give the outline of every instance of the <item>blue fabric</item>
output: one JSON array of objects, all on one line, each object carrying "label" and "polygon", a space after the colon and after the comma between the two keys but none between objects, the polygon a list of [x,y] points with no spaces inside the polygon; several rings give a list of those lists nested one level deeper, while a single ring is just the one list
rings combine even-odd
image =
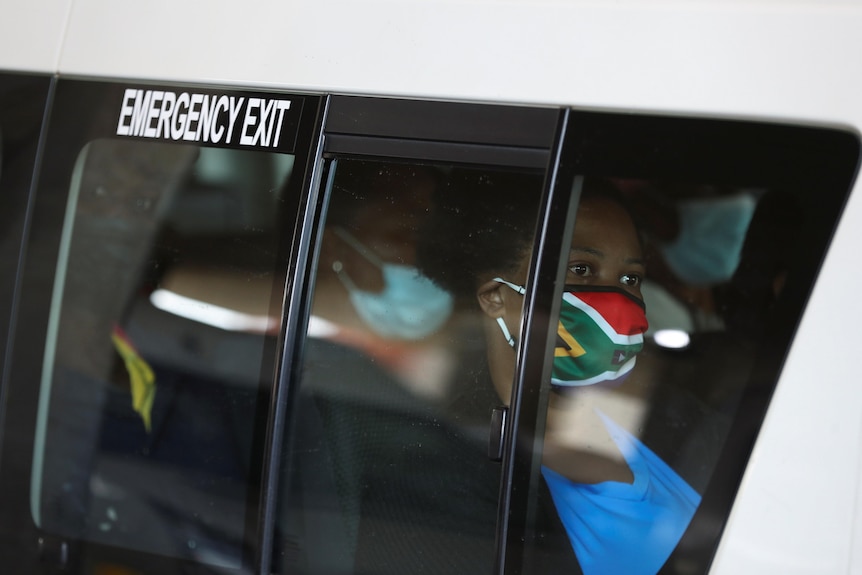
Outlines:
[{"label": "blue fabric", "polygon": [[700,495],[693,489],[660,458],[636,438],[599,412],[609,433],[622,453],[634,476],[633,484],[611,481],[594,484],[576,483],[546,467],[542,467],[542,472],[563,525],[585,575],[655,575],[666,561],[687,527],[701,499]]}]

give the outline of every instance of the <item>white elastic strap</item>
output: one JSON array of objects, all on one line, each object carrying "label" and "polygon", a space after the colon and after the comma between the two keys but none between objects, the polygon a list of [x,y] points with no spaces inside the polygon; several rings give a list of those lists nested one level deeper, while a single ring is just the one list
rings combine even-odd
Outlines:
[{"label": "white elastic strap", "polygon": [[383,263],[379,256],[363,244],[349,232],[345,229],[339,226],[333,227],[333,232],[367,260],[378,268],[382,267]]},{"label": "white elastic strap", "polygon": [[503,284],[511,288],[521,295],[525,294],[526,290],[524,287],[514,284],[505,280],[501,278],[497,277],[492,280]]},{"label": "white elastic strap", "polygon": [[507,327],[502,317],[498,317],[496,321],[500,327],[506,339],[510,346],[515,347],[515,341]]},{"label": "white elastic strap", "polygon": [[356,285],[354,283],[347,273],[348,272],[344,271],[342,261],[337,260],[332,263],[332,268],[336,275],[339,280],[348,292],[352,292],[357,291]]}]

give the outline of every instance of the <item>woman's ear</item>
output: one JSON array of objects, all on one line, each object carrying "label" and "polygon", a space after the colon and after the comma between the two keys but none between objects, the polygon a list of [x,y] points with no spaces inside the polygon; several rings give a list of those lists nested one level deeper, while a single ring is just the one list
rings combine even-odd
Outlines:
[{"label": "woman's ear", "polygon": [[502,290],[503,285],[496,281],[490,280],[481,285],[477,291],[477,299],[481,308],[486,315],[493,319],[495,319],[503,316],[505,308],[504,296]]}]

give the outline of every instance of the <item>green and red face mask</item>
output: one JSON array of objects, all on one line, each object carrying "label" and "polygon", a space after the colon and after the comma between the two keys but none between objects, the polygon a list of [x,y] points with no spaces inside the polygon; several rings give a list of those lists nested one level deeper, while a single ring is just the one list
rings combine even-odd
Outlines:
[{"label": "green and red face mask", "polygon": [[[643,336],[648,326],[643,302],[623,289],[614,287],[566,285],[559,318],[551,381],[552,385],[562,387],[574,387],[619,381],[633,369],[637,355],[643,349]],[[510,344],[514,346],[514,339],[500,317],[498,323]],[[500,282],[523,294],[524,288],[496,277]]]}]

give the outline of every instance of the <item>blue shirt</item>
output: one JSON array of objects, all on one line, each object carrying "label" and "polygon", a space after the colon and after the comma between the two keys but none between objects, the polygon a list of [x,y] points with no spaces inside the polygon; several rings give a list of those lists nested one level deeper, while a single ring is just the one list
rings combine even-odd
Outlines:
[{"label": "blue shirt", "polygon": [[622,453],[634,477],[632,484],[615,481],[588,484],[576,483],[544,466],[542,472],[563,525],[585,575],[655,575],[666,561],[687,527],[701,499],[700,495],[692,488],[661,459],[636,438],[604,415],[598,412],[611,436]]}]

